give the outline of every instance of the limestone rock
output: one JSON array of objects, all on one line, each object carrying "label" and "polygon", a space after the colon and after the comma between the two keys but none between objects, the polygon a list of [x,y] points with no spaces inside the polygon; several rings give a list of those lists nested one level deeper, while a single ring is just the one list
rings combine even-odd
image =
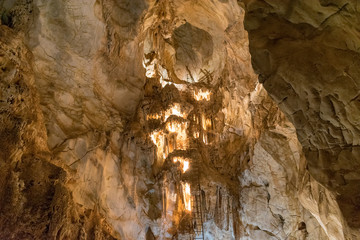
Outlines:
[{"label": "limestone rock", "polygon": [[[356,1],[295,1],[291,2],[265,1],[244,1],[247,11],[245,25],[249,32],[250,49],[254,66],[265,88],[280,107],[285,112],[296,128],[299,140],[302,144],[308,163],[308,167],[312,177],[331,191],[326,197],[326,203],[330,203],[335,199],[340,212],[332,214],[330,208],[324,206],[319,208],[317,218],[327,218],[329,214],[336,218],[335,222],[346,232],[345,237],[334,233],[332,238],[337,239],[352,238],[356,239],[359,235],[359,193],[359,157],[358,153],[359,137],[359,126],[355,116],[358,116],[359,104],[358,98],[359,90],[358,71],[359,67],[359,47],[357,23],[359,22],[358,8]],[[338,227],[329,227],[328,231],[339,231]],[[354,232],[345,230],[348,225]]]},{"label": "limestone rock", "polygon": [[[6,239],[187,239],[202,235],[206,239],[347,239],[356,231],[356,217],[345,218],[355,205],[348,204],[349,195],[357,185],[357,151],[350,146],[357,144],[356,91],[356,29],[352,26],[345,29],[351,37],[344,42],[333,40],[335,32],[325,26],[342,26],[352,15],[350,3],[340,8],[330,3],[313,4],[309,1],[296,5],[258,1],[240,3],[234,0],[167,1],[163,0],[29,1],[1,2],[0,51],[0,214],[0,237]],[[348,84],[340,84],[331,77],[340,78]],[[252,66],[260,73],[260,84]],[[345,10],[351,12],[337,18]]]}]

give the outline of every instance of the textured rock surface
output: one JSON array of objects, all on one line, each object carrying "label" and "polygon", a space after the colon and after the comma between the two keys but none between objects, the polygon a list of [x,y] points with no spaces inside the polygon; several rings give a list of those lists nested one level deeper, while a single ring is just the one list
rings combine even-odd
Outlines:
[{"label": "textured rock surface", "polygon": [[[360,234],[359,189],[359,114],[360,105],[359,100],[359,30],[357,26],[359,22],[358,5],[357,1],[291,1],[283,2],[268,0],[270,1],[245,1],[247,13],[245,23],[246,28],[249,32],[250,48],[255,69],[260,75],[260,79],[267,91],[294,124],[296,128],[298,137],[302,145],[307,158],[309,171],[316,180],[331,191],[326,193],[309,183],[304,190],[308,193],[312,190],[315,194],[311,200],[318,207],[314,212],[335,239],[343,239],[340,229],[346,232],[346,237],[352,239],[358,239]],[[305,205],[310,204],[308,197],[303,196]],[[323,206],[316,200],[320,198],[325,199]],[[354,232],[346,230],[348,225]]]},{"label": "textured rock surface", "polygon": [[109,233],[111,228],[107,227],[106,221],[102,221],[95,208],[89,209],[77,208],[72,198],[72,194],[66,186],[67,177],[65,171],[51,162],[51,152],[46,145],[47,137],[43,114],[40,105],[39,96],[34,85],[34,73],[32,69],[32,55],[23,44],[21,39],[11,30],[1,25],[0,41],[1,71],[1,112],[0,145],[1,151],[0,160],[0,202],[1,222],[0,235],[1,239],[71,239],[79,237],[95,236],[99,239],[113,239]]},{"label": "textured rock surface", "polygon": [[[301,147],[307,150],[307,158],[313,159],[313,151],[325,148],[313,139],[306,145],[299,129],[298,117],[291,117],[303,146],[298,142],[294,127],[280,111],[257,80],[257,75],[252,71],[247,34],[243,25],[244,11],[236,1],[182,1],[107,0],[85,1],[19,1],[1,2],[1,25],[0,40],[1,73],[0,180],[0,238],[8,239],[189,239],[194,227],[186,208],[183,183],[199,176],[204,235],[206,239],[342,239],[349,236],[348,223],[344,221],[332,187],[331,192],[317,182],[325,183],[323,175],[313,173],[321,168],[310,161],[308,167]],[[172,159],[177,154],[197,159],[196,167],[191,161],[189,173],[181,173]],[[171,121],[185,123],[191,126],[183,133],[170,134],[166,127]],[[265,62],[256,63],[260,55],[252,48],[256,68],[261,69],[268,66]],[[206,90],[210,91],[209,100],[196,100],[195,95]],[[286,89],[279,86],[269,90],[274,98]],[[161,131],[164,142],[158,145],[153,134]],[[296,14],[305,18],[307,9]],[[189,135],[199,129],[197,137]],[[350,177],[356,179],[356,175],[349,171]],[[171,110],[175,103],[180,109]],[[329,180],[338,179],[325,174]],[[316,124],[326,124],[315,119]]]}]

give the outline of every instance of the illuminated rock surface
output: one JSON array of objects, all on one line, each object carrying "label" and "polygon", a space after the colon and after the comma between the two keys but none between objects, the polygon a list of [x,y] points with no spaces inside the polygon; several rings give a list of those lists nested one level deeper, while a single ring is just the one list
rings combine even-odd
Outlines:
[{"label": "illuminated rock surface", "polygon": [[[291,5],[274,1],[247,1],[240,3],[231,0],[165,1],[126,0],[68,1],[18,0],[1,2],[0,54],[0,239],[191,239],[196,229],[206,239],[359,239],[358,154],[358,119],[357,54],[356,6],[350,3],[340,6],[323,2],[316,4],[308,2]],[[259,74],[260,84],[252,66]]]}]

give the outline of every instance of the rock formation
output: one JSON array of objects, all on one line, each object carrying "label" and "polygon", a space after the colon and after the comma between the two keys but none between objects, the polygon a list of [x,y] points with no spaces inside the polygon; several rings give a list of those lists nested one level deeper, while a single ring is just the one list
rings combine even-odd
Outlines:
[{"label": "rock formation", "polygon": [[[5,0],[0,3],[1,22],[0,37],[0,239],[315,239],[359,239],[358,193],[357,118],[358,105],[356,27],[356,2],[339,5],[330,2],[280,3],[274,1],[196,0],[102,0],[82,1]],[[341,31],[342,38],[335,37]]]},{"label": "rock formation", "polygon": [[[359,202],[360,193],[359,150],[359,68],[360,60],[357,22],[359,21],[357,1],[320,1],[316,2],[306,1],[281,2],[271,1],[244,1],[247,12],[245,22],[246,28],[249,32],[250,48],[254,67],[259,74],[259,79],[263,84],[266,90],[294,124],[299,140],[303,147],[311,176],[307,177],[310,183],[305,183],[303,191],[300,196],[303,203],[317,217],[328,233],[336,239],[343,239],[337,232],[344,232],[348,239],[359,238],[360,219]],[[323,187],[314,187],[313,181],[319,182]],[[320,203],[319,199],[324,199],[324,206]]]}]

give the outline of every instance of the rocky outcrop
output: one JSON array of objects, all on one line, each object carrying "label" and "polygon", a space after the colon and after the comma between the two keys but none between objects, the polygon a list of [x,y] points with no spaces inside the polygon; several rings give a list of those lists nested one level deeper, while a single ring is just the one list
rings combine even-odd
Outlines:
[{"label": "rocky outcrop", "polygon": [[[315,187],[310,183],[306,183],[302,199],[306,207],[310,207],[318,219],[323,219],[322,223],[335,239],[359,239],[359,176],[359,125],[357,117],[359,113],[359,45],[357,24],[359,20],[358,9],[356,1],[292,1],[282,2],[270,1],[245,1],[246,14],[245,25],[249,33],[250,49],[255,70],[259,73],[259,79],[271,96],[294,124],[296,128],[298,137],[303,147],[311,176],[310,182],[317,181],[325,187]],[[319,199],[324,199],[324,204],[319,203]],[[345,236],[341,236],[342,231],[346,232]],[[308,196],[311,191],[314,196]],[[353,230],[346,230],[348,226]]]}]

